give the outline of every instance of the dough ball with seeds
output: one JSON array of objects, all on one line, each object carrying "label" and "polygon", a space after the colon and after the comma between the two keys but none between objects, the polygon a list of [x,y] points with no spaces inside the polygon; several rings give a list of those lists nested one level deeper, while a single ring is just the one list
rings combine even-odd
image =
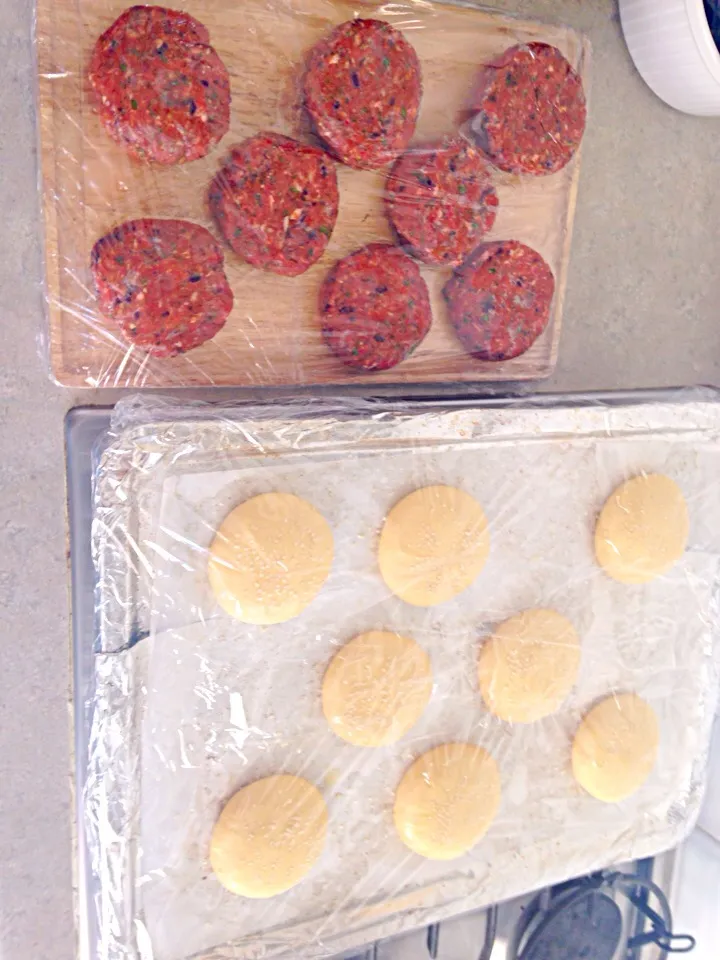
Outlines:
[{"label": "dough ball with seeds", "polygon": [[233,795],[222,811],[211,836],[210,857],[212,868],[220,883],[233,893],[250,898],[268,898],[284,892],[301,881],[320,857],[325,843],[328,817],[325,803],[318,789],[303,778],[284,774],[270,776],[253,782]]},{"label": "dough ball with seeds", "polygon": [[339,737],[357,746],[378,747],[396,742],[418,721],[429,700],[432,688],[432,677],[429,657],[421,647],[411,639],[392,632],[372,631],[356,637],[339,650],[330,663],[324,677],[322,691],[323,711],[330,726]]},{"label": "dough ball with seeds", "polygon": [[333,536],[327,521],[310,503],[292,494],[268,492],[248,500],[231,511],[221,524],[211,546],[208,572],[211,587],[219,604],[228,614],[245,623],[266,625],[281,623],[299,615],[313,600],[327,579],[333,561]]},{"label": "dough ball with seeds", "polygon": [[498,811],[501,794],[500,778],[497,765],[491,755],[481,747],[467,743],[445,743],[428,751],[415,760],[402,777],[396,792],[394,808],[394,822],[400,838],[412,851],[432,860],[452,860],[465,854],[485,835]]},{"label": "dough ball with seeds", "polygon": [[607,803],[616,803],[634,794],[646,781],[655,765],[659,738],[658,724],[654,711],[644,700],[631,692],[608,697],[590,710],[581,723],[575,736],[572,749],[572,769],[577,782],[592,796]]},{"label": "dough ball with seeds", "polygon": [[478,670],[480,689],[487,707],[493,714],[510,723],[531,723],[555,712],[568,695],[576,679],[580,660],[580,646],[577,634],[569,620],[552,609],[531,609],[512,617],[499,625],[481,647]]},{"label": "dough ball with seeds", "polygon": [[443,485],[433,485],[417,490],[405,497],[392,508],[382,529],[378,552],[379,567],[386,584],[400,598],[415,606],[428,607],[448,601],[470,586],[485,565],[489,553],[490,541],[486,517],[479,503],[463,490]]},{"label": "dough ball with seeds", "polygon": [[607,500],[600,514],[595,531],[595,551],[598,562],[609,576],[620,582],[628,584],[640,584],[649,582],[672,568],[684,553],[688,539],[689,525],[687,506],[681,490],[673,480],[661,474],[642,474],[621,484]]}]

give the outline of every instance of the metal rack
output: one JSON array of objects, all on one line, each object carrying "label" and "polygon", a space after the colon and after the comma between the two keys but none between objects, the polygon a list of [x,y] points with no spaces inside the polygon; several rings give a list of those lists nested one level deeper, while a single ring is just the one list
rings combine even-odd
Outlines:
[{"label": "metal rack", "polygon": [[[695,948],[695,938],[673,932],[671,911],[666,895],[653,877],[654,859],[646,859],[633,864],[630,872],[619,870],[606,870],[544,890],[520,902],[495,906],[483,911],[484,927],[473,950],[459,955],[456,941],[443,951],[444,931],[450,923],[432,924],[425,932],[424,943],[415,954],[419,960],[440,960],[444,957],[466,957],[470,960],[574,960],[580,957],[591,960],[665,960],[670,954],[689,954]],[[393,941],[380,941],[352,960],[393,960]]]}]

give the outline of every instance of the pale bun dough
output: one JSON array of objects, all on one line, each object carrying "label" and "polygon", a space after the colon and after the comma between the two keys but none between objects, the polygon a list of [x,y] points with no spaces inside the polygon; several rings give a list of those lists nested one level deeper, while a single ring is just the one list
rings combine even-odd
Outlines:
[{"label": "pale bun dough", "polygon": [[317,788],[303,778],[282,774],[260,779],[241,789],[229,799],[213,829],[210,850],[210,861],[214,872],[221,884],[235,894],[254,899],[273,897],[288,890],[302,880],[320,857],[325,842],[328,816],[325,803]]},{"label": "pale bun dough", "polygon": [[333,561],[333,536],[327,521],[310,503],[292,494],[266,493],[249,499],[231,511],[222,522],[211,545],[208,572],[211,587],[220,606],[231,616],[245,623],[264,625],[277,624],[298,616],[313,600],[327,579]]},{"label": "pale bun dough", "polygon": [[356,637],[339,650],[330,663],[324,677],[322,689],[323,712],[330,726],[339,737],[356,746],[378,747],[396,742],[417,722],[428,703],[432,689],[432,676],[428,654],[411,639],[392,632],[372,631]]},{"label": "pale bun dough", "polygon": [[496,763],[490,754],[481,747],[466,743],[445,743],[428,751],[416,759],[403,775],[396,792],[394,807],[394,822],[400,838],[409,849],[429,859],[446,860],[458,858],[467,852],[485,835],[498,811],[501,794],[500,777]]},{"label": "pale bun dough", "polygon": [[381,575],[392,592],[408,603],[420,607],[428,607],[448,601],[469,587],[485,565],[489,553],[490,539],[485,514],[475,499],[463,491],[449,486],[435,485],[422,488],[406,496],[393,507],[387,517],[380,536],[378,558]]},{"label": "pale bun dough", "polygon": [[689,529],[688,511],[682,492],[674,481],[661,474],[643,474],[626,481],[614,491],[603,506],[595,529],[595,551],[598,562],[609,576],[620,582],[628,584],[642,584],[652,580],[669,570],[682,556],[686,547]]},{"label": "pale bun dough", "polygon": [[572,749],[572,766],[574,775],[579,784],[595,798],[607,803],[616,803],[632,795],[645,783],[655,765],[659,738],[658,724],[654,711],[644,700],[634,694],[624,693],[608,697],[590,710],[581,723],[575,736]]},{"label": "pale bun dough", "polygon": [[580,661],[580,643],[576,632],[569,620],[552,609],[531,609],[514,616],[500,624],[481,648],[478,667],[479,684],[482,696],[490,712],[510,723],[532,723],[555,712],[568,695],[576,679]]}]

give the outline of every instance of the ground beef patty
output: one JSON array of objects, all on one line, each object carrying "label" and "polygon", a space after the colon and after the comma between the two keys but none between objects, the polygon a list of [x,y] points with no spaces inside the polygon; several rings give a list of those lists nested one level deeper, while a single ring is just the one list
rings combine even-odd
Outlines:
[{"label": "ground beef patty", "polygon": [[395,246],[383,243],[372,243],[337,262],[324,282],[320,295],[323,334],[328,347],[349,366],[366,371],[377,371],[391,368],[409,356],[423,340],[430,328],[432,316],[427,288],[416,263]]},{"label": "ground beef patty", "polygon": [[479,111],[470,124],[477,142],[496,166],[508,172],[541,175],[552,174],[565,166],[579,147],[585,127],[587,114],[586,101],[581,79],[558,49],[543,43],[531,43],[510,48],[497,60],[484,68],[473,96],[473,110]]},{"label": "ground beef patty", "polygon": [[335,225],[338,209],[338,188],[334,163],[323,151],[275,133],[261,133],[235,146],[211,184],[209,194],[210,209],[223,236],[233,251],[253,266],[287,276],[296,276],[304,272],[322,256]]},{"label": "ground beef patty", "polygon": [[125,222],[97,241],[91,254],[91,265],[102,315],[118,323],[128,341],[154,356],[166,357],[185,352],[211,339],[223,326],[233,306],[233,296],[223,269],[223,254],[220,245],[204,227],[183,220],[140,219]]},{"label": "ground beef patty", "polygon": [[392,169],[386,185],[386,198],[389,217],[400,238],[407,243],[412,254],[428,264],[459,264],[476,247],[494,224],[498,203],[497,195],[491,182],[487,162],[479,151],[462,139],[454,139],[425,147],[414,147],[398,159]]},{"label": "ground beef patty", "polygon": [[108,134],[137,159],[165,164],[187,162],[203,157],[220,141],[229,128],[230,110],[230,80],[224,64],[209,43],[208,31],[202,24],[185,13],[152,6],[135,6],[125,11],[96,42],[89,69],[89,82],[95,94],[97,112]]},{"label": "ground beef patty", "polygon": [[373,169],[390,162],[407,146],[414,132],[422,91],[420,64],[414,49],[401,33],[385,22],[371,19],[355,19],[343,23],[317,44],[311,52],[304,80],[305,104],[317,131],[341,161],[353,167]]},{"label": "ground beef patty", "polygon": [[535,250],[517,241],[507,241],[482,245],[466,260],[444,287],[443,294],[448,304],[450,320],[458,337],[468,353],[482,360],[497,361],[512,359],[527,351],[548,325],[555,285],[554,277],[547,263]]}]

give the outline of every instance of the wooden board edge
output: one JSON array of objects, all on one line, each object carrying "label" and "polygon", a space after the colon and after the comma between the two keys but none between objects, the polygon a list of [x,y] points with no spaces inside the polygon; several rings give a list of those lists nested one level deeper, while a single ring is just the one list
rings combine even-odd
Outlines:
[{"label": "wooden board edge", "polygon": [[[577,207],[583,151],[582,142],[575,157],[573,175],[570,186],[561,261],[562,273],[558,294],[557,318],[554,326],[549,363],[550,367],[549,375],[554,371],[558,361],[561,334],[565,315],[565,304],[569,274],[574,226]],[[592,44],[584,34],[578,34],[582,42],[582,50],[583,68],[582,72],[583,84],[587,97],[591,80],[590,71],[592,67]]]},{"label": "wooden board edge", "polygon": [[58,233],[58,219],[56,201],[57,179],[56,175],[55,122],[56,105],[54,101],[52,76],[56,71],[54,53],[55,21],[53,0],[36,0],[35,35],[37,81],[38,125],[40,160],[39,166],[41,181],[39,185],[42,219],[45,225],[45,234],[43,246],[44,278],[44,289],[48,345],[47,353],[52,375],[58,384],[70,386],[74,385],[67,377],[63,362],[64,356],[62,337],[61,282],[59,260]]},{"label": "wooden board edge", "polygon": [[[58,170],[57,141],[58,108],[53,87],[53,75],[58,76],[59,66],[55,61],[57,28],[56,4],[52,0],[36,0],[35,39],[37,53],[41,192],[42,214],[46,232],[44,246],[47,353],[52,378],[59,386],[86,389],[93,389],[83,371],[66,366],[67,352],[64,341],[63,327],[67,319],[62,297],[63,280],[59,247],[59,220],[56,199],[62,172]],[[582,146],[575,157],[568,195],[558,285],[558,298],[547,348],[536,360],[536,370],[530,371],[521,363],[514,369],[500,372],[489,369],[470,371],[454,380],[463,385],[539,381],[551,375],[558,361],[563,324],[572,240],[578,195],[582,153]],[[551,25],[524,16],[450,0],[441,0],[442,6],[453,9],[475,19],[479,15],[488,19],[508,20],[521,29],[540,29]],[[583,81],[587,84],[592,58],[592,47],[587,37],[580,31],[570,27],[564,27],[576,35],[582,51]],[[447,384],[447,380],[419,377],[395,383],[383,382],[377,385],[396,389],[437,384]],[[282,384],[312,389],[332,387],[341,389],[343,385],[357,386],[357,381],[327,378],[307,384]],[[152,375],[142,388],[177,388],[177,384]],[[221,388],[254,389],[235,382],[216,381],[212,386]],[[207,380],[197,381],[187,380],[182,386],[192,389],[207,385]],[[274,390],[277,385],[267,384],[264,389]]]}]

